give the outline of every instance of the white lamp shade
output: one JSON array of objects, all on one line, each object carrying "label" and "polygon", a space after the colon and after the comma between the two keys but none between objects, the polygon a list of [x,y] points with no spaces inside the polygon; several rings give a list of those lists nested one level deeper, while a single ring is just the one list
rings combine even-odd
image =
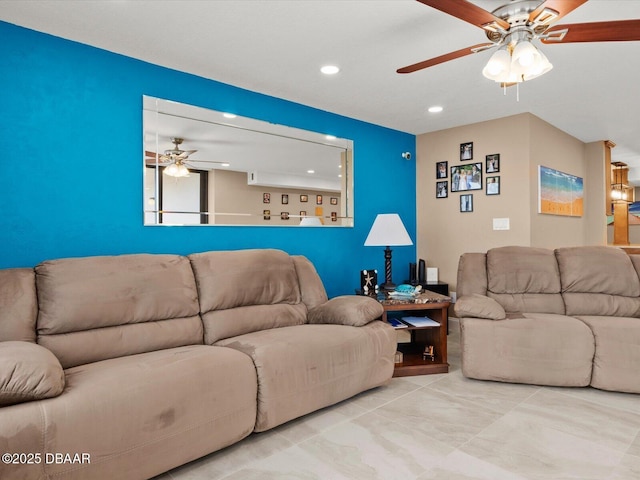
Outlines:
[{"label": "white lamp shade", "polygon": [[322,226],[322,224],[321,220],[317,217],[303,217],[300,222],[300,226]]},{"label": "white lamp shade", "polygon": [[391,214],[378,214],[364,243],[365,246],[399,246],[414,245],[403,223],[398,214],[393,213]]}]

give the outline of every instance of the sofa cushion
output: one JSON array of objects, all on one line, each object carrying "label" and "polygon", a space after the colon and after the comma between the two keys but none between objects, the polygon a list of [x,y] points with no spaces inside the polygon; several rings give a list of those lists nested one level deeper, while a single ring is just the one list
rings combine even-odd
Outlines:
[{"label": "sofa cushion", "polygon": [[506,318],[506,314],[504,308],[495,300],[486,296],[477,294],[472,294],[459,297],[454,305],[454,310],[457,317],[472,317],[496,320],[500,320]]},{"label": "sofa cushion", "polygon": [[21,268],[0,270],[0,316],[0,341],[7,341],[11,340],[36,342],[36,334],[37,300],[35,282],[35,274],[33,269]]},{"label": "sofa cushion", "polygon": [[17,341],[0,342],[0,406],[4,406],[24,402],[54,397],[61,394],[65,385],[65,375],[58,359],[48,350],[34,343]]},{"label": "sofa cushion", "polygon": [[62,452],[89,452],[92,462],[83,464],[45,464],[46,478],[123,478],[122,472],[126,472],[126,478],[149,478],[238,441],[251,433],[255,424],[257,383],[255,369],[249,357],[234,350],[200,345],[194,345],[111,359],[67,369],[67,388],[63,395],[42,403],[45,436],[36,438],[29,451]]},{"label": "sofa cushion", "polygon": [[596,388],[614,391],[636,393],[640,393],[640,318],[604,316],[590,316],[579,316],[578,318],[587,324],[594,334],[596,346],[593,362],[593,373],[591,381],[591,385]]},{"label": "sofa cushion", "polygon": [[334,297],[323,304],[311,309],[308,314],[308,323],[313,324],[333,324],[353,326],[362,326],[372,321],[380,318],[384,312],[384,309],[380,303],[371,297],[351,295]]},{"label": "sofa cushion", "polygon": [[221,339],[261,330],[302,324],[306,322],[308,308],[302,303],[297,271],[292,257],[280,250],[259,250],[219,251],[194,254],[189,256],[198,286],[200,306],[204,327],[206,343],[212,344]]},{"label": "sofa cushion", "polygon": [[511,246],[491,249],[487,253],[487,266],[488,290],[494,293],[516,294],[521,293],[536,293],[555,294],[560,293],[560,278],[556,259],[552,250],[530,247]]},{"label": "sofa cushion", "polygon": [[236,308],[210,311],[201,315],[204,327],[204,342],[210,346],[219,340],[256,331],[303,324],[307,321],[307,307],[301,303],[294,305],[285,304],[245,306]]},{"label": "sofa cushion", "polygon": [[40,310],[37,322],[38,342],[53,351],[65,368],[104,359],[191,344],[202,344],[203,338],[195,280],[188,258],[175,255],[158,255],[138,254],[133,255],[75,258],[43,262],[35,268]]},{"label": "sofa cushion", "polygon": [[374,321],[362,327],[331,325],[302,325],[261,331],[222,340],[216,344],[239,350],[253,359],[258,376],[258,410],[255,431],[264,431],[290,420],[346,399],[356,394],[387,382],[393,374],[397,338],[395,331],[391,326],[380,321]]},{"label": "sofa cushion", "polygon": [[188,255],[193,267],[198,288],[201,313],[205,312],[253,305],[296,304],[300,303],[300,289],[296,270],[292,259],[287,253],[278,250],[260,249],[258,250],[216,251]]},{"label": "sofa cushion", "polygon": [[631,260],[623,250],[614,247],[596,246],[590,247],[570,247],[556,249],[556,255],[560,272],[563,292],[600,293],[630,297],[640,297],[640,280]]},{"label": "sofa cushion", "polygon": [[507,312],[523,312],[565,314],[563,299],[560,293],[561,289],[560,279],[557,262],[553,251],[541,248],[513,246],[490,249],[487,253],[487,274],[488,296],[499,302]]},{"label": "sofa cushion", "polygon": [[635,316],[640,314],[640,280],[632,262],[628,255],[622,250],[614,247],[595,246],[591,247],[572,247],[555,249],[559,265],[566,311],[567,315],[592,315]]},{"label": "sofa cushion", "polygon": [[497,322],[484,319],[470,318],[461,318],[462,373],[469,378],[508,382],[563,386],[588,386],[591,380],[592,362],[595,349],[594,337],[587,325],[576,318],[561,315],[538,313],[524,313],[518,318],[510,318]]}]

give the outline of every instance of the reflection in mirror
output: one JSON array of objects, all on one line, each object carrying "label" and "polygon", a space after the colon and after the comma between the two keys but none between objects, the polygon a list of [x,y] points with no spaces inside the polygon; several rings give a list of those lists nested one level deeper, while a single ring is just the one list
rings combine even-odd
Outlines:
[{"label": "reflection in mirror", "polygon": [[349,140],[156,98],[145,96],[143,100],[144,156],[144,225],[156,225],[353,226],[353,142]]}]

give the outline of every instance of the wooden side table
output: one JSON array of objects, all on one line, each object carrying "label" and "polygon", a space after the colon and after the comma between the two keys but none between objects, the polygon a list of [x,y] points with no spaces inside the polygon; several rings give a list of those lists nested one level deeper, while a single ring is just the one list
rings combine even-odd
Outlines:
[{"label": "wooden side table", "polygon": [[[419,375],[439,373],[448,373],[449,367],[447,360],[447,336],[448,310],[450,303],[450,297],[429,291],[423,291],[419,296],[413,299],[394,299],[382,293],[378,298],[384,309],[382,320],[388,321],[388,312],[406,312],[406,316],[427,316],[439,323],[439,326],[426,326],[422,327],[406,326],[412,340],[408,343],[398,344],[398,351],[403,352],[403,363],[395,363],[394,377]],[[425,351],[430,344],[433,348],[433,357],[425,356]]]}]

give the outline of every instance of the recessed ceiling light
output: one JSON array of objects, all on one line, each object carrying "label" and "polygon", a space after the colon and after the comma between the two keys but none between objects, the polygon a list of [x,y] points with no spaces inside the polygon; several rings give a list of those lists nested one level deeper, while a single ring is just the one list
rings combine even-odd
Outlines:
[{"label": "recessed ceiling light", "polygon": [[322,73],[328,75],[332,75],[336,74],[340,71],[339,67],[338,67],[334,65],[326,65],[320,68]]},{"label": "recessed ceiling light", "polygon": [[324,137],[328,140],[336,140],[336,136],[332,135],[327,135]]},{"label": "recessed ceiling light", "polygon": [[221,166],[224,167],[228,167],[231,165],[228,163],[222,163]]},{"label": "recessed ceiling light", "polygon": [[443,111],[443,107],[441,106],[432,106],[428,108],[428,112],[433,113],[438,113]]},{"label": "recessed ceiling light", "polygon": [[307,173],[312,174],[316,172],[313,170],[307,170]]},{"label": "recessed ceiling light", "polygon": [[236,118],[237,116],[236,114],[228,113],[223,113],[223,116],[226,118]]}]

